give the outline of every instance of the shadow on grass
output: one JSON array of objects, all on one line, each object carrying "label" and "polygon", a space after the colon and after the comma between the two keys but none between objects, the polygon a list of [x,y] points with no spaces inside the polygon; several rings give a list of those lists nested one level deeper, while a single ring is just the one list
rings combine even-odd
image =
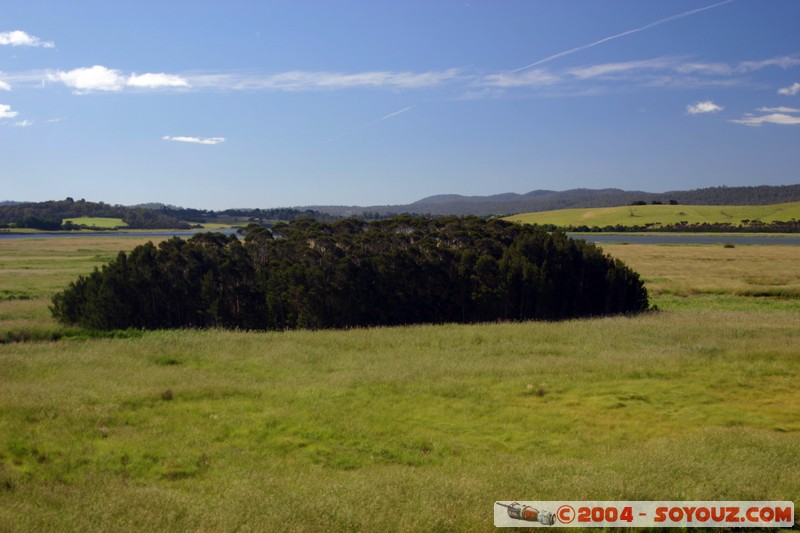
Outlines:
[{"label": "shadow on grass", "polygon": [[83,340],[103,338],[139,338],[143,335],[143,331],[134,329],[103,331],[69,327],[25,327],[27,328],[12,329],[6,330],[0,333],[0,344],[36,342],[52,342],[62,340]]}]

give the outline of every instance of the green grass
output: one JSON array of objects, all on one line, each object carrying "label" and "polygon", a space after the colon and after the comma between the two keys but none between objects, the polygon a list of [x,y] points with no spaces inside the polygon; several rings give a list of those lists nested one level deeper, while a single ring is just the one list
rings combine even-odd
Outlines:
[{"label": "green grass", "polygon": [[229,229],[233,227],[230,223],[205,223],[201,225],[205,231],[214,231],[224,229]]},{"label": "green grass", "polygon": [[[787,500],[800,504],[800,407],[796,386],[800,371],[800,298],[796,296],[798,247],[678,247],[629,245],[604,247],[641,272],[662,311],[637,316],[547,323],[515,323],[259,333],[185,330],[120,334],[118,338],[81,338],[0,344],[0,530],[9,531],[130,531],[153,530],[186,531],[491,530],[495,500]],[[0,242],[0,289],[12,290],[6,270],[15,270],[30,298],[0,300],[0,329],[58,328],[46,314],[47,297],[65,280],[138,240],[91,239]],[[750,295],[748,285],[777,287],[780,280],[788,293],[767,297]]]},{"label": "green grass", "polygon": [[620,225],[625,226],[652,224],[667,225],[685,221],[689,223],[724,223],[738,225],[744,220],[759,220],[763,222],[786,221],[793,219],[800,219],[800,202],[756,206],[709,206],[687,205],[655,205],[568,209],[515,215],[507,218],[509,220],[534,224],[554,224],[558,226],[596,226],[600,227]]},{"label": "green grass", "polygon": [[124,228],[129,225],[119,218],[91,217],[78,217],[80,218],[64,219],[61,223],[71,222],[76,225],[84,225],[90,227],[94,227],[106,229]]}]

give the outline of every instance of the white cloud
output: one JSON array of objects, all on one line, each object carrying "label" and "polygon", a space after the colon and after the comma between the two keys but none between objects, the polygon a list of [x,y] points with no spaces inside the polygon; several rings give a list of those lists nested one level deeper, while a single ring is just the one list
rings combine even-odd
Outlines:
[{"label": "white cloud", "polygon": [[769,67],[777,67],[785,69],[800,65],[800,56],[782,56],[758,61],[747,61],[741,63],[736,67],[738,71],[745,72],[750,72],[760,70]]},{"label": "white cloud", "polygon": [[35,124],[31,121],[26,119],[15,123],[14,126],[21,127],[29,127]]},{"label": "white cloud", "polygon": [[745,114],[741,119],[731,120],[734,123],[757,127],[766,124],[791,125],[800,125],[800,116],[794,116],[791,114],[800,114],[800,109],[788,107],[761,107],[757,111],[769,114],[758,116],[751,113]]},{"label": "white cloud", "polygon": [[0,45],[21,46],[26,46],[50,48],[54,48],[54,42],[43,41],[39,38],[28,34],[24,31],[16,30],[17,31],[4,32],[0,32]]},{"label": "white cloud", "polygon": [[750,114],[746,114],[743,118],[730,121],[734,123],[757,127],[766,123],[784,125],[800,125],[800,117],[779,113],[767,114],[769,115],[757,116]]},{"label": "white cloud", "polygon": [[96,91],[119,91],[127,87],[136,88],[183,88],[231,90],[269,90],[292,91],[333,90],[366,88],[399,90],[428,88],[441,85],[462,77],[458,68],[444,71],[412,72],[372,71],[349,73],[318,71],[291,71],[270,75],[209,74],[181,75],[154,73],[124,75],[118,70],[96,65],[92,67],[78,68],[67,72],[61,71],[46,73],[47,80],[61,82],[81,93]]},{"label": "white cloud", "polygon": [[188,143],[200,144],[207,145],[214,145],[219,144],[225,142],[225,137],[220,137],[204,138],[185,136],[163,136],[161,140],[170,141]]},{"label": "white cloud", "polygon": [[373,89],[420,89],[438,86],[454,81],[462,77],[459,69],[451,69],[443,71],[411,72],[373,71],[350,73],[319,71],[291,71],[269,75],[247,74],[216,74],[188,75],[184,77],[193,88],[207,88],[225,90],[270,90],[293,91],[333,90],[366,88]]},{"label": "white cloud", "polygon": [[611,63],[600,64],[575,68],[568,70],[568,74],[583,79],[626,73],[633,71],[670,69],[675,67],[675,60],[670,58],[655,58],[647,60]]},{"label": "white cloud", "polygon": [[[425,90],[446,87],[469,91],[467,98],[501,97],[511,91],[537,90],[544,95],[587,95],[622,88],[635,87],[669,89],[751,86],[758,70],[775,67],[789,68],[800,64],[800,55],[775,57],[735,64],[695,61],[679,56],[664,56],[640,60],[593,64],[557,69],[544,66],[537,68],[525,67],[512,71],[476,72],[457,68],[427,71],[363,71],[357,72],[317,71],[289,71],[274,73],[243,71],[160,73],[149,72],[138,74],[97,65],[65,71],[55,70],[35,70],[0,74],[3,83],[15,89],[43,85],[46,81],[62,83],[79,95],[96,91],[119,92],[128,90],[259,91],[301,92],[369,89],[397,91]],[[779,90],[780,95],[800,93],[800,83]],[[699,108],[692,114],[716,111]]]},{"label": "white cloud", "polygon": [[603,63],[570,68],[566,70],[562,76],[564,82],[582,82],[587,83],[599,81],[643,87],[677,89],[712,87],[736,87],[748,82],[741,77],[733,77],[737,72],[736,67],[721,63],[688,62],[685,58],[665,56],[648,59],[623,62]]},{"label": "white cloud", "polygon": [[800,90],[800,83],[795,82],[791,86],[778,89],[778,94],[789,96],[793,96],[797,95]]},{"label": "white cloud", "polygon": [[[684,58],[668,56],[642,60],[612,63],[604,63],[568,69],[564,73],[580,80],[591,80],[597,78],[616,81],[629,81],[652,87],[691,87],[714,86],[726,87],[737,86],[748,83],[748,79],[741,76],[771,67],[777,67],[786,69],[800,65],[800,56],[781,56],[755,61],[748,61],[735,64],[689,61]],[[800,91],[800,83],[797,86],[779,90],[780,94],[793,94]]]},{"label": "white cloud", "polygon": [[[668,56],[642,60],[590,65],[567,69],[561,76],[563,81],[570,81],[567,75],[579,81],[589,81],[600,79],[617,83],[631,83],[646,87],[675,88],[725,87],[741,86],[750,83],[748,75],[767,68],[774,67],[786,69],[800,65],[800,56],[782,56],[754,61],[749,61],[733,64],[710,62],[690,61],[685,58]],[[789,94],[793,87],[778,91],[782,94]],[[796,92],[800,92],[800,84],[797,84]]]},{"label": "white cloud", "polygon": [[77,68],[67,72],[61,71],[48,75],[49,81],[59,81],[81,93],[96,91],[118,91],[122,89],[125,83],[125,79],[118,70],[108,68],[98,65],[91,67]]},{"label": "white cloud", "polygon": [[131,87],[148,88],[175,87],[189,87],[189,83],[183,78],[179,76],[162,73],[147,73],[140,75],[133,73],[127,80],[127,85]]},{"label": "white cloud", "polygon": [[763,107],[757,109],[761,112],[772,113],[800,113],[800,109],[796,108],[782,106],[780,107]]},{"label": "white cloud", "polygon": [[1,80],[0,81],[0,90],[10,91],[11,90],[11,86],[8,83]]},{"label": "white cloud", "polygon": [[686,113],[693,115],[699,114],[714,113],[721,111],[725,108],[716,104],[712,101],[704,101],[696,104],[688,105],[686,109]]},{"label": "white cloud", "polygon": [[11,106],[4,104],[0,104],[0,119],[15,118],[19,113],[11,110]]},{"label": "white cloud", "polygon": [[409,72],[371,71],[356,73],[308,72],[289,72],[271,77],[265,84],[274,88],[290,90],[323,89],[374,88],[416,89],[438,85],[457,76],[457,71],[453,69],[442,72],[423,72],[419,73]]},{"label": "white cloud", "polygon": [[647,79],[641,80],[640,85],[644,87],[685,90],[688,89],[703,89],[712,87],[717,88],[733,88],[748,84],[747,80],[741,78],[729,77],[730,78],[686,76],[660,75],[651,77]]},{"label": "white cloud", "polygon": [[61,82],[74,89],[78,93],[86,93],[94,91],[102,91],[113,92],[120,91],[126,87],[141,88],[188,87],[189,83],[183,77],[162,73],[147,73],[140,75],[133,74],[127,77],[118,70],[99,65],[77,68],[66,72],[60,71],[46,75],[48,80]]},{"label": "white cloud", "polygon": [[735,68],[723,63],[712,63],[690,62],[679,62],[672,66],[675,71],[685,74],[714,75],[728,75],[735,72]]},{"label": "white cloud", "polygon": [[536,69],[523,72],[513,72],[493,74],[484,77],[482,85],[490,87],[506,88],[521,87],[534,87],[550,85],[557,83],[561,79],[557,75],[550,73],[543,69]]}]

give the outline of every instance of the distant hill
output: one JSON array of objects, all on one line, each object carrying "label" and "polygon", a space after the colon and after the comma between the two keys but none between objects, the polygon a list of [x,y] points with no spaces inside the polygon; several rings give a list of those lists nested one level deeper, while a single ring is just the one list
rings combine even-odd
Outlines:
[{"label": "distant hill", "polygon": [[354,206],[323,205],[264,209],[256,208],[244,208],[215,211],[179,207],[157,203],[151,203],[134,206],[111,205],[72,199],[42,202],[0,201],[0,226],[27,227],[20,224],[31,217],[55,223],[65,219],[85,217],[120,218],[132,228],[185,228],[192,224],[214,223],[245,224],[250,221],[289,221],[301,218],[314,218],[321,221],[330,221],[338,217],[360,216],[368,219],[397,214],[501,216],[576,208],[594,208],[627,206],[635,202],[651,204],[656,201],[665,204],[724,206],[777,204],[800,201],[800,184],[781,186],[717,187],[660,193],[614,189],[575,189],[563,191],[535,190],[524,194],[506,193],[487,196],[466,196],[455,194],[434,195],[406,205]]},{"label": "distant hill", "polygon": [[563,191],[535,190],[525,194],[507,193],[488,196],[466,196],[451,194],[431,196],[406,205],[393,205],[362,207],[356,206],[310,206],[305,208],[340,216],[363,215],[367,213],[382,215],[397,213],[406,213],[432,215],[506,215],[574,208],[591,208],[625,206],[638,201],[650,204],[654,201],[666,204],[672,201],[687,205],[762,205],[800,201],[800,184],[783,186],[717,187],[659,193],[613,189],[575,189]]}]

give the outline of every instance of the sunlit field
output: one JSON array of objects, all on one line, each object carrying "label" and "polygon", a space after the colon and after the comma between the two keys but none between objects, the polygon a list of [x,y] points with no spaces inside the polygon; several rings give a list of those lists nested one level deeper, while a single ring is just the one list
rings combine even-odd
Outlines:
[{"label": "sunlit field", "polygon": [[554,224],[560,226],[626,226],[651,224],[660,225],[677,224],[684,221],[690,224],[701,223],[720,223],[738,225],[745,221],[759,220],[766,223],[777,221],[787,221],[800,219],[800,202],[778,204],[741,206],[665,205],[648,205],[599,208],[580,208],[520,214],[508,217],[509,220],[534,224]]},{"label": "sunlit field", "polygon": [[[640,274],[645,282],[654,303],[663,305],[667,296],[685,297],[699,295],[744,296],[762,296],[779,298],[771,300],[755,299],[758,304],[771,302],[780,305],[784,296],[790,302],[800,298],[800,248],[793,246],[739,246],[735,247],[690,245],[686,246],[607,244],[602,248],[612,256],[620,258]],[[753,302],[747,300],[737,301],[741,304]]]},{"label": "sunlit field", "polygon": [[66,219],[61,222],[64,223],[70,222],[76,225],[84,225],[89,227],[93,227],[107,229],[113,229],[129,226],[120,218],[94,217],[80,217],[78,218]]},{"label": "sunlit field", "polygon": [[657,310],[637,316],[565,321],[280,332],[194,331],[120,332],[116,338],[99,338],[57,325],[48,314],[49,297],[76,277],[147,240],[135,237],[0,240],[0,412],[0,531],[186,531],[493,530],[493,503],[498,500],[787,500],[800,501],[800,401],[796,390],[800,365],[800,247],[607,245],[604,249],[642,274]]}]

